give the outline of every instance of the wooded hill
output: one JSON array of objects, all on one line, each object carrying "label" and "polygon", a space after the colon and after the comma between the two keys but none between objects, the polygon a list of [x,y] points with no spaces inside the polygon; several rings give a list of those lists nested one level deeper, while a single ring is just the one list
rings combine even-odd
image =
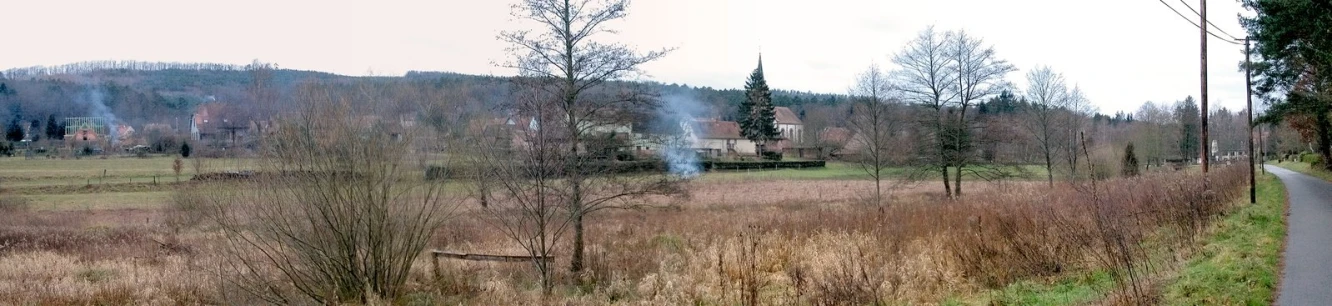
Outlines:
[{"label": "wooded hill", "polygon": [[[96,101],[101,101],[116,118],[132,125],[178,121],[192,113],[199,104],[208,101],[218,101],[242,106],[257,103],[254,92],[256,77],[253,71],[242,66],[218,64],[125,62],[104,61],[80,63],[49,67],[16,68],[4,71],[0,78],[4,90],[0,92],[0,117],[6,121],[43,121],[52,116],[59,118],[95,115]],[[404,85],[443,94],[450,99],[488,109],[500,104],[509,94],[509,77],[472,75],[449,72],[411,71],[400,77],[355,77],[323,72],[273,68],[265,79],[276,96],[276,106],[281,109],[301,83],[349,84],[358,81]],[[661,93],[689,94],[713,111],[712,116],[727,117],[745,96],[740,89],[719,89],[673,84],[644,83]],[[799,108],[806,105],[836,105],[845,101],[845,95],[776,90],[774,94],[775,105]]]}]

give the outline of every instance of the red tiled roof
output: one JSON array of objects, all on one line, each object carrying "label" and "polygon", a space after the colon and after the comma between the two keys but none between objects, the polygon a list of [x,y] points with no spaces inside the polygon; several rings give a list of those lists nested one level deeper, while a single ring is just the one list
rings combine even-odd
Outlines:
[{"label": "red tiled roof", "polygon": [[738,123],[731,121],[705,120],[697,120],[698,127],[706,132],[702,134],[702,138],[707,139],[744,139],[741,135]]},{"label": "red tiled roof", "polygon": [[802,123],[798,116],[790,108],[786,107],[774,107],[774,118],[777,124],[802,124]]}]

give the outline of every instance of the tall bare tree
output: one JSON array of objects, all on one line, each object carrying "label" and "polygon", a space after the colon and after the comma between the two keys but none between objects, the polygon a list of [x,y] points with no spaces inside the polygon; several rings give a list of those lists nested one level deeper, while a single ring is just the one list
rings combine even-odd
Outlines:
[{"label": "tall bare tree", "polygon": [[[956,171],[953,196],[962,196],[961,179],[964,171],[973,159],[974,152],[972,143],[977,125],[975,118],[968,118],[968,112],[971,107],[989,97],[1000,93],[1008,85],[1005,81],[1005,76],[1017,68],[1002,59],[998,58],[992,46],[986,46],[981,38],[972,36],[964,31],[960,30],[947,33],[948,48],[946,56],[949,60],[949,68],[956,72],[955,85],[956,98],[955,109],[955,126],[949,138],[953,143],[954,157],[952,163]],[[970,170],[974,175],[985,176],[977,170]]]},{"label": "tall bare tree", "polygon": [[892,60],[899,68],[892,73],[904,100],[921,107],[920,124],[925,130],[922,134],[921,169],[926,172],[937,171],[942,177],[945,195],[952,197],[948,169],[951,159],[945,134],[951,120],[946,114],[949,102],[958,96],[953,85],[957,78],[955,70],[949,68],[950,62],[948,55],[949,40],[946,33],[938,32],[931,26],[922,31],[900,51],[894,55]]},{"label": "tall bare tree", "polygon": [[[980,170],[967,168],[974,158],[975,130],[979,129],[979,121],[967,115],[975,104],[1002,91],[1007,85],[1004,81],[1005,74],[1016,70],[1012,65],[997,57],[993,48],[984,45],[982,40],[961,31],[937,32],[931,27],[923,31],[892,59],[900,68],[894,73],[898,79],[906,101],[922,106],[922,125],[927,132],[923,141],[931,144],[922,148],[924,169],[940,172],[944,182],[945,194],[951,197],[962,196],[961,179],[964,171],[979,176],[988,176]],[[955,169],[950,185],[949,167]]]},{"label": "tall bare tree", "polygon": [[854,111],[848,122],[851,133],[849,145],[854,151],[856,165],[875,181],[875,205],[883,205],[883,189],[882,182],[886,177],[888,168],[898,164],[902,160],[904,153],[902,142],[898,141],[900,120],[892,106],[894,89],[888,76],[875,64],[859,75],[850,91]]},{"label": "tall bare tree", "polygon": [[1082,142],[1090,140],[1079,135],[1088,129],[1091,124],[1090,119],[1096,112],[1095,108],[1091,105],[1079,87],[1075,86],[1069,92],[1068,100],[1064,105],[1064,109],[1056,115],[1056,124],[1062,135],[1056,136],[1063,141],[1056,142],[1056,147],[1060,149],[1065,163],[1069,178],[1075,180],[1078,176],[1079,160],[1086,155],[1079,153],[1083,146]]},{"label": "tall bare tree", "polygon": [[1062,74],[1054,72],[1049,66],[1041,66],[1027,73],[1028,87],[1025,94],[1029,105],[1024,110],[1023,126],[1035,141],[1036,145],[1040,151],[1047,173],[1048,184],[1053,187],[1054,169],[1054,163],[1061,152],[1061,143],[1075,140],[1067,138],[1066,127],[1061,124],[1065,122],[1063,115],[1068,112],[1077,98],[1074,93],[1070,91]]},{"label": "tall bare tree", "polygon": [[586,152],[595,142],[626,136],[607,132],[604,128],[624,125],[628,120],[627,111],[654,107],[655,98],[641,90],[619,90],[607,88],[610,81],[641,75],[640,65],[662,58],[671,50],[665,49],[640,53],[623,44],[595,41],[599,34],[609,33],[608,23],[625,17],[629,7],[629,0],[524,0],[513,6],[513,16],[535,24],[537,31],[527,30],[505,31],[498,37],[511,45],[509,51],[515,59],[500,65],[518,70],[525,81],[517,84],[532,91],[535,98],[553,102],[549,118],[540,118],[540,129],[555,129],[544,137],[556,137],[564,154],[552,155],[564,165],[563,179],[556,190],[539,189],[537,197],[555,199],[554,194],[560,194],[574,233],[570,269],[577,274],[584,269],[585,216],[596,211],[619,206],[625,199],[671,191],[672,178],[663,175],[643,176],[620,175],[609,171],[592,171],[605,162],[598,155],[606,152]]}]

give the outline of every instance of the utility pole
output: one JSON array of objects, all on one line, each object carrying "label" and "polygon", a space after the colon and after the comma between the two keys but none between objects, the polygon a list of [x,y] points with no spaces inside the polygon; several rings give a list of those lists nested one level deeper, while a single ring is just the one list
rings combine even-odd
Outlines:
[{"label": "utility pole", "polygon": [[1209,116],[1208,103],[1207,42],[1208,34],[1207,27],[1206,0],[1200,0],[1200,5],[1199,14],[1201,18],[1200,24],[1201,50],[1201,134],[1201,165],[1203,173],[1206,174],[1209,170],[1210,154],[1209,131],[1208,114]]},{"label": "utility pole", "polygon": [[1247,36],[1244,40],[1245,44],[1245,51],[1246,59],[1245,63],[1246,77],[1246,99],[1247,105],[1248,144],[1249,166],[1249,192],[1251,205],[1256,203],[1256,170],[1254,140],[1253,113],[1251,75],[1251,57],[1250,40]]}]

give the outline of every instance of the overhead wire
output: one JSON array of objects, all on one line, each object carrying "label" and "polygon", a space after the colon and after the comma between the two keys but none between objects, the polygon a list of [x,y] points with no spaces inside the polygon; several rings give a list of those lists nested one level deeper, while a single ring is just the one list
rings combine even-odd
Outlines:
[{"label": "overhead wire", "polygon": [[[1235,41],[1239,41],[1243,40],[1236,36],[1232,35],[1225,31],[1215,24],[1208,20],[1207,23],[1212,26],[1212,28],[1230,38]],[[1183,4],[1192,12],[1197,16],[1201,16],[1201,14],[1184,0],[1179,0],[1181,4]]]},{"label": "overhead wire", "polygon": [[[1195,27],[1202,27],[1197,23],[1191,19],[1186,16],[1169,4],[1162,0],[1157,0],[1161,3],[1177,14],[1179,16],[1191,24]],[[1242,43],[1229,39],[1220,36],[1210,31],[1205,32],[1212,36],[1225,42],[1237,45],[1242,45]]]}]

